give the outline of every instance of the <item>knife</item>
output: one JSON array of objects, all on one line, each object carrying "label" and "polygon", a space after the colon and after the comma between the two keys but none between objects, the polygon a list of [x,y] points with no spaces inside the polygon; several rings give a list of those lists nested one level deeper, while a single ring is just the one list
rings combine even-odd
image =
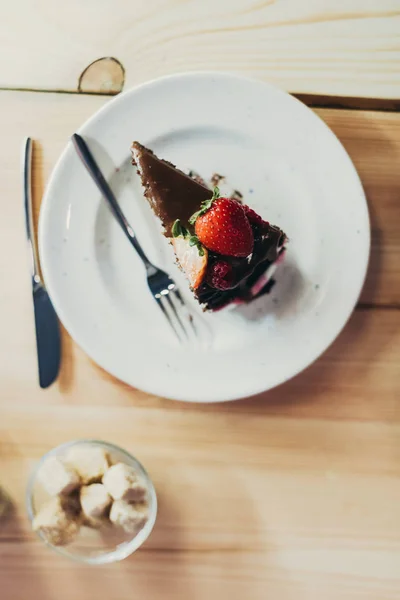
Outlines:
[{"label": "knife", "polygon": [[40,388],[48,388],[57,377],[59,371],[61,355],[61,340],[58,319],[48,294],[44,286],[40,272],[38,256],[33,227],[32,187],[31,182],[32,160],[32,138],[26,138],[23,147],[23,171],[24,193],[24,202],[26,229],[31,269],[32,289],[36,334],[39,378]]}]

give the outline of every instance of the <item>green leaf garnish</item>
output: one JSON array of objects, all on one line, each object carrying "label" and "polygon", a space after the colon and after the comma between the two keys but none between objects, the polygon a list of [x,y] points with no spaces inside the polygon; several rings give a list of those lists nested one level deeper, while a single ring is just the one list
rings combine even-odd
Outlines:
[{"label": "green leaf garnish", "polygon": [[189,246],[196,246],[198,250],[200,256],[204,256],[204,249],[201,243],[196,235],[191,235],[187,228],[183,226],[178,218],[173,224],[171,230],[172,235],[174,238],[178,237],[189,238]]},{"label": "green leaf garnish", "polygon": [[208,199],[201,203],[200,210],[196,212],[190,217],[189,222],[192,225],[194,225],[198,217],[207,212],[211,207],[214,201],[220,197],[220,191],[218,187],[214,187],[212,198]]},{"label": "green leaf garnish", "polygon": [[186,238],[190,235],[189,231],[182,225],[179,219],[177,219],[172,226],[171,231],[173,237],[182,237]]}]

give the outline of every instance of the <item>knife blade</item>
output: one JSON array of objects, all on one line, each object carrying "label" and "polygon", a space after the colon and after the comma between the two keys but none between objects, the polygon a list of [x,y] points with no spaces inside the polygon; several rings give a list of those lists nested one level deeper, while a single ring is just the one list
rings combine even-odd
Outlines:
[{"label": "knife blade", "polygon": [[30,261],[35,324],[39,379],[40,388],[48,388],[58,376],[61,358],[61,339],[58,319],[48,294],[44,286],[40,272],[39,263],[33,227],[32,187],[31,182],[32,160],[32,150],[33,146],[32,139],[28,137],[24,142],[23,149],[23,163],[24,203],[26,231]]}]

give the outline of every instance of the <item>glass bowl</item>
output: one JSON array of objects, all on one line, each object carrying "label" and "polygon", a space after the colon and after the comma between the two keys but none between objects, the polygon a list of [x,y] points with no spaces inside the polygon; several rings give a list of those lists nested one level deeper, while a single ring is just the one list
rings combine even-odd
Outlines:
[{"label": "glass bowl", "polygon": [[121,560],[135,552],[148,538],[154,526],[157,513],[157,497],[152,481],[141,463],[126,451],[113,444],[103,441],[86,439],[68,442],[52,449],[41,458],[29,480],[26,495],[27,512],[32,523],[41,505],[52,497],[44,490],[38,475],[45,461],[51,457],[63,458],[70,449],[75,446],[95,446],[103,448],[110,458],[111,465],[121,461],[133,468],[147,488],[147,492],[145,500],[148,506],[148,517],[143,527],[133,534],[129,534],[118,528],[111,526],[97,529],[83,525],[76,539],[67,546],[56,546],[49,541],[42,532],[36,532],[39,538],[56,552],[69,558],[83,563],[97,565],[110,563]]}]

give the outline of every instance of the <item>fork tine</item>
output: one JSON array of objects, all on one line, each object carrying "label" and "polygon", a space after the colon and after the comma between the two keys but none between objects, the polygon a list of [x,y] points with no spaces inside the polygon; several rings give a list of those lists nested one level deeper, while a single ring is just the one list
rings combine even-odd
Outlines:
[{"label": "fork tine", "polygon": [[196,337],[198,336],[198,332],[196,327],[192,316],[189,311],[185,302],[184,301],[178,288],[175,286],[171,291],[178,299],[182,307],[183,306],[184,307],[188,314],[188,319],[191,328]]},{"label": "fork tine", "polygon": [[180,342],[182,343],[182,337],[181,335],[175,326],[173,322],[165,308],[162,301],[162,296],[159,294],[155,294],[154,297],[159,307],[163,313],[170,325],[175,334]]},{"label": "fork tine", "polygon": [[169,291],[169,293],[164,296],[166,299],[176,318],[176,319],[180,326],[184,334],[187,339],[189,338],[188,333],[182,321],[181,317],[180,317],[176,308],[171,298],[171,291]]}]

